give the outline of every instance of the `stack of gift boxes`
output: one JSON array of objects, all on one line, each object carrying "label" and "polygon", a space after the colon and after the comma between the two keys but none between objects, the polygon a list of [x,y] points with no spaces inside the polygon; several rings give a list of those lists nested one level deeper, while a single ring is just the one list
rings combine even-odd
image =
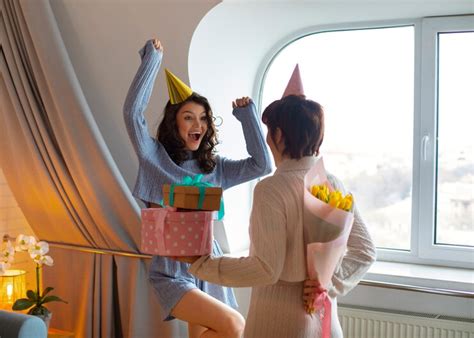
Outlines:
[{"label": "stack of gift boxes", "polygon": [[163,189],[163,200],[164,208],[152,208],[142,209],[141,248],[142,253],[165,256],[183,256],[206,255],[212,253],[213,229],[213,218],[215,211],[221,210],[222,187],[213,187],[208,184],[200,182],[200,177],[192,179],[184,180],[182,184],[164,184]]}]

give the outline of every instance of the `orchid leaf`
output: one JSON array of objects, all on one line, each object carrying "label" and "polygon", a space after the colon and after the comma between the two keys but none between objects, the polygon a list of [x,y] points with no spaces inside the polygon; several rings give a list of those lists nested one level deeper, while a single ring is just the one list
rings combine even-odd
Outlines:
[{"label": "orchid leaf", "polygon": [[35,301],[29,300],[31,299],[22,298],[17,300],[16,300],[12,307],[13,310],[24,310],[29,308],[34,305],[35,305]]},{"label": "orchid leaf", "polygon": [[46,287],[48,288],[44,288],[46,289],[44,290],[42,295],[41,298],[44,298],[48,293],[54,289],[53,287]]},{"label": "orchid leaf", "polygon": [[54,301],[58,301],[62,302],[67,303],[67,302],[56,296],[52,295],[46,297],[41,300],[40,305],[43,304]]},{"label": "orchid leaf", "polygon": [[35,302],[38,300],[38,296],[37,293],[32,290],[28,290],[27,293],[27,298],[32,301],[36,301]]}]

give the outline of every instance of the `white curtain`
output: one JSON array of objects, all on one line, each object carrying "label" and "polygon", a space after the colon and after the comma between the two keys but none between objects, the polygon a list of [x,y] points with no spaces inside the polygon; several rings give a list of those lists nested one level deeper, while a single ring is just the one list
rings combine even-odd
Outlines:
[{"label": "white curtain", "polygon": [[[139,209],[115,164],[103,140],[85,99],[69,59],[48,0],[0,0],[0,163],[8,183],[28,222],[38,237],[47,241],[72,244],[89,247],[136,252],[139,239]],[[53,313],[52,326],[75,332],[76,337],[178,337],[176,324],[162,323],[159,306],[147,279],[147,260],[120,256],[81,252],[63,247],[51,249],[55,262],[54,267],[44,267],[44,285],[55,287],[54,293],[67,300],[69,304],[55,303],[47,304]]]}]

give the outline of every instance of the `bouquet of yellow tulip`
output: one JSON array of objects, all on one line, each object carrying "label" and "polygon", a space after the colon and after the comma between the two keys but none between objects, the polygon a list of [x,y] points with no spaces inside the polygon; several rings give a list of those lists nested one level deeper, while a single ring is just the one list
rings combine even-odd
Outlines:
[{"label": "bouquet of yellow tulip", "polygon": [[[352,209],[353,199],[352,194],[348,194],[344,196],[339,190],[330,191],[329,187],[324,184],[319,185],[313,185],[310,189],[311,195],[328,204],[332,207],[341,209],[348,212]],[[306,312],[309,314],[313,314],[315,311],[313,304],[308,304],[306,307]]]},{"label": "bouquet of yellow tulip", "polygon": [[333,207],[341,209],[345,211],[350,211],[352,207],[353,201],[353,197],[350,193],[345,196],[338,190],[333,191],[329,191],[328,185],[313,185],[311,188],[311,194],[320,200],[328,204]]},{"label": "bouquet of yellow tulip", "polygon": [[353,208],[353,198],[351,194],[344,195],[341,191],[334,188],[329,180],[321,157],[306,174],[304,180],[304,220],[308,233],[308,241],[306,251],[307,270],[309,279],[305,281],[304,295],[305,299],[305,309],[308,314],[319,313],[322,325],[322,337],[329,337],[331,321],[331,302],[329,298],[329,290],[332,285],[332,278],[337,267],[347,248],[347,243],[354,219]]}]

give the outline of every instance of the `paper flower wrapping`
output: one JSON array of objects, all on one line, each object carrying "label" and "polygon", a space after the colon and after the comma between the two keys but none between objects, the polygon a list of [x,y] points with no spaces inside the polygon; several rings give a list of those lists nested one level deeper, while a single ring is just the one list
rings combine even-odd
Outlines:
[{"label": "paper flower wrapping", "polygon": [[315,295],[314,302],[306,308],[307,313],[319,312],[322,323],[322,337],[329,337],[331,320],[331,302],[327,292],[332,284],[331,280],[336,268],[344,255],[347,247],[347,241],[352,228],[354,217],[352,212],[353,198],[351,194],[344,196],[342,192],[334,189],[327,177],[322,158],[319,158],[313,167],[305,175],[304,184],[305,188],[304,195],[304,214],[305,230],[307,234],[307,252],[306,256],[308,275],[311,280],[316,280],[324,291],[320,291]]}]

